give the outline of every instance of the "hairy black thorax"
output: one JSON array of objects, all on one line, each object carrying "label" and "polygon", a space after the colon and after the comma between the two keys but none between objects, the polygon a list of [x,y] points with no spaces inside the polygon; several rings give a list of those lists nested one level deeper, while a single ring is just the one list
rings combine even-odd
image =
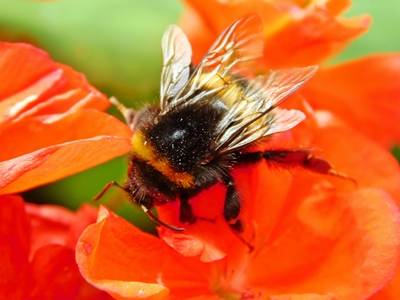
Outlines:
[{"label": "hairy black thorax", "polygon": [[211,154],[214,148],[216,134],[215,130],[223,112],[221,108],[217,108],[204,102],[201,102],[170,111],[164,115],[158,118],[156,123],[148,127],[144,131],[145,135],[156,150],[157,154],[167,159],[172,167],[179,172],[191,172]]}]

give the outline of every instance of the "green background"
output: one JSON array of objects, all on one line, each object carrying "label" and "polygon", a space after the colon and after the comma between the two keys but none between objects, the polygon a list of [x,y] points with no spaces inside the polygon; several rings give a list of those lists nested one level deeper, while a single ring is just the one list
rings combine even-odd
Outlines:
[{"label": "green background", "polygon": [[[91,83],[109,96],[115,96],[128,106],[138,108],[144,103],[152,101],[157,97],[161,64],[161,52],[160,43],[163,32],[168,24],[177,23],[184,5],[176,0],[70,0],[50,2],[21,1],[13,0],[0,0],[0,40],[28,42],[47,51],[55,61],[64,63],[85,74]],[[374,21],[369,32],[353,42],[347,49],[328,63],[335,63],[375,52],[400,51],[400,38],[399,29],[400,2],[396,0],[355,0],[352,8],[344,15],[356,16],[366,13],[372,15]],[[122,184],[127,169],[125,158],[121,157],[107,163],[49,185],[24,193],[25,200],[40,203],[57,203],[75,210],[84,201],[88,201],[101,190],[104,185],[114,179]],[[98,202],[116,209],[119,214],[151,231],[154,225],[143,213],[127,204],[126,196],[116,189],[112,189]],[[114,108],[109,111],[118,115]]]}]

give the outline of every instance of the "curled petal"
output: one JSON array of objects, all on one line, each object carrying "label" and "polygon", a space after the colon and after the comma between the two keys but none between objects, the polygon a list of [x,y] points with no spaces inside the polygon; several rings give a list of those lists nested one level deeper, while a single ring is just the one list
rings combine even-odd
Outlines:
[{"label": "curled petal", "polygon": [[209,0],[205,1],[187,0],[191,7],[187,9],[181,21],[181,25],[188,36],[194,50],[193,57],[194,62],[198,63],[211,44],[225,27],[246,13],[255,12],[262,14],[264,20],[265,50],[266,54],[262,62],[264,68],[284,68],[296,66],[303,66],[317,64],[336,53],[349,43],[353,39],[365,32],[369,27],[371,20],[368,16],[363,16],[349,19],[337,18],[337,14],[341,12],[349,5],[348,1],[330,1],[326,3],[317,3],[311,1],[301,6],[294,1],[258,1],[254,0],[230,2]]},{"label": "curled petal", "polygon": [[226,256],[226,253],[217,248],[213,243],[207,243],[201,236],[197,237],[192,234],[174,232],[168,229],[162,227],[158,229],[160,236],[166,243],[177,251],[184,256],[193,257],[199,257],[200,261],[209,262],[222,259]]},{"label": "curled petal", "polygon": [[91,86],[87,81],[83,75],[64,65],[53,62],[47,53],[30,45],[24,44],[15,44],[0,42],[0,122],[2,123],[20,118],[25,115],[30,115],[37,114],[40,110],[42,115],[60,113],[65,113],[72,107],[82,101],[81,107],[93,108],[103,110],[109,106],[107,98]]},{"label": "curled petal", "polygon": [[[57,69],[54,63],[45,52],[26,44],[17,44],[3,43],[0,43],[0,83],[0,99],[5,99],[19,92],[55,71]],[[4,108],[0,111],[4,112]]]},{"label": "curled petal", "polygon": [[2,150],[0,154],[0,194],[20,192],[50,182],[86,169],[128,152],[130,148],[130,138],[132,133],[127,126],[115,118],[99,111],[109,107],[108,99],[88,83],[83,75],[66,66],[53,62],[46,53],[29,45],[23,44],[0,43],[0,139],[2,143]]},{"label": "curled petal", "polygon": [[[171,298],[178,297],[178,298],[204,294],[208,289],[209,272],[208,266],[193,259],[182,257],[160,240],[153,236],[143,233],[122,219],[101,207],[98,223],[89,226],[79,239],[76,250],[76,257],[81,273],[85,279],[98,288],[106,291],[118,299],[164,299],[168,294]],[[124,255],[114,255],[119,252]]]},{"label": "curled petal", "polygon": [[265,52],[266,54],[262,64],[267,68],[285,68],[318,64],[337,53],[352,40],[368,30],[371,20],[368,16],[364,16],[340,21],[333,16],[326,8],[316,6],[304,11],[294,12],[294,17],[288,24],[266,38]]}]

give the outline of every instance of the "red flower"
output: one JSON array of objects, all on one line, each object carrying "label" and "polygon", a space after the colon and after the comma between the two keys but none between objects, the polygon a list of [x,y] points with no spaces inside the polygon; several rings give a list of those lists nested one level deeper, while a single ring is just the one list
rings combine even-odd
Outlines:
[{"label": "red flower", "polygon": [[326,150],[324,154],[338,169],[357,179],[358,188],[350,181],[299,170],[292,174],[282,170],[275,170],[263,163],[236,171],[234,175],[242,196],[244,208],[241,217],[246,227],[245,234],[241,237],[255,247],[251,253],[245,243],[231,231],[222,216],[225,189],[221,186],[216,186],[202,193],[191,201],[195,214],[215,221],[200,221],[193,225],[179,225],[177,203],[167,204],[159,208],[159,217],[167,223],[186,227],[185,233],[173,232],[165,228],[159,228],[160,239],[141,232],[109,211],[101,208],[97,224],[90,225],[81,236],[76,249],[77,260],[83,276],[98,288],[105,290],[118,299],[161,299],[169,295],[171,299],[184,298],[215,299],[219,298],[306,299],[366,299],[383,287],[394,277],[400,252],[400,222],[398,208],[392,199],[400,199],[400,172],[398,164],[390,154],[355,131],[342,124],[330,114],[318,112],[293,131],[293,136],[283,135],[278,143],[296,142],[305,146],[316,145]]},{"label": "red flower", "polygon": [[78,238],[85,227],[96,220],[97,210],[85,205],[75,214],[61,207],[25,205],[21,197],[7,194],[23,191],[61,178],[88,168],[129,151],[131,131],[127,126],[115,118],[102,112],[109,104],[108,99],[89,84],[83,76],[66,66],[53,62],[46,53],[29,45],[0,43],[0,138],[2,147],[0,156],[0,266],[2,277],[0,281],[1,299],[109,299],[108,295],[94,288],[83,279],[79,272],[75,259],[74,248]]},{"label": "red flower", "polygon": [[[243,1],[185,0],[189,5],[184,14],[181,24],[193,47],[194,60],[198,62],[215,39],[225,27],[246,13],[257,12],[264,17],[265,55],[261,63],[263,68],[268,69],[299,67],[322,63],[335,54],[355,38],[368,30],[371,19],[367,16],[347,19],[340,16],[351,3],[350,1],[309,1],[302,4],[298,1],[281,1],[275,0],[267,1],[247,0]],[[349,125],[386,147],[400,142],[400,128],[396,125],[400,117],[400,83],[398,79],[400,75],[400,54],[373,55],[332,67],[322,67],[312,79],[302,88],[301,93],[313,108],[329,110]]]},{"label": "red flower", "polygon": [[[261,149],[294,145],[313,149],[342,172],[357,180],[357,187],[351,181],[298,170],[293,173],[274,169],[264,163],[237,170],[233,174],[242,198],[241,219],[246,226],[243,235],[234,234],[223,219],[222,214],[226,189],[220,184],[202,193],[190,201],[195,215],[204,219],[192,225],[180,224],[178,202],[168,203],[159,208],[159,218],[169,224],[187,229],[181,233],[159,228],[160,239],[144,234],[105,209],[100,210],[98,223],[89,226],[81,236],[76,249],[77,260],[83,276],[98,288],[105,290],[118,299],[204,298],[316,299],[366,299],[373,296],[394,299],[400,292],[390,281],[396,282],[400,250],[400,217],[395,201],[400,201],[400,171],[398,163],[386,150],[367,137],[373,138],[385,146],[399,139],[398,131],[388,123],[381,124],[382,137],[375,137],[373,131],[362,128],[384,118],[398,118],[398,99],[389,96],[398,94],[400,85],[381,81],[366,88],[358,82],[354,83],[347,77],[340,79],[342,72],[327,68],[289,102],[291,108],[308,101],[301,110],[308,113],[307,120],[290,132],[276,136],[274,141],[257,146]],[[267,24],[264,30],[267,56],[262,63],[264,68],[281,68],[319,63],[367,29],[369,21],[366,17],[344,21],[336,18],[348,2],[332,1],[324,6],[310,1],[304,8],[291,1],[239,1],[231,2],[211,1],[192,1],[196,11],[188,11],[190,22],[182,21],[193,45],[196,63],[214,39],[226,25],[249,11],[262,12]],[[385,66],[385,59],[398,60],[398,55],[389,57],[379,57],[383,62],[378,68],[373,67],[360,79],[371,83],[379,71],[389,77],[399,71]],[[374,62],[379,58],[370,58],[363,61],[336,67],[354,74],[369,60]],[[358,106],[341,113],[350,95],[364,109],[357,119]],[[374,108],[377,115],[366,120],[363,116],[370,115],[375,95],[383,95],[381,105]],[[324,94],[335,102],[324,106]],[[116,258],[115,253],[124,253]]]},{"label": "red flower", "polygon": [[108,99],[94,88],[90,86],[84,77],[67,66],[53,62],[46,53],[29,45],[21,44],[0,43],[0,138],[2,145],[0,156],[0,195],[18,192],[51,182],[99,164],[129,151],[131,131],[127,126],[115,118],[100,111],[106,109],[109,105]]},{"label": "red flower", "polygon": [[0,281],[0,296],[4,299],[110,299],[108,295],[96,289],[86,282],[80,274],[75,261],[74,249],[77,239],[84,228],[96,220],[97,209],[86,205],[82,206],[76,214],[58,206],[40,206],[24,203],[22,197],[9,195],[0,197],[0,261],[0,270],[3,275]]},{"label": "red flower", "polygon": [[[400,113],[397,97],[400,86],[383,79],[398,75],[397,70],[382,63],[375,67],[376,60],[387,62],[383,56],[322,70],[289,106],[302,105],[304,98],[310,103],[300,109],[308,113],[307,121],[259,148],[289,145],[313,148],[340,171],[357,180],[357,187],[351,181],[300,170],[291,173],[273,168],[263,163],[237,170],[233,173],[243,201],[241,215],[245,229],[244,235],[234,234],[222,217],[225,190],[222,185],[217,185],[191,200],[195,214],[205,219],[192,225],[179,224],[178,202],[168,203],[159,208],[159,218],[168,223],[187,229],[181,233],[159,228],[160,239],[143,233],[104,208],[100,210],[97,223],[87,226],[76,247],[76,258],[83,277],[96,287],[119,299],[197,298],[202,299],[232,298],[297,299],[365,299],[371,297],[393,299],[399,294],[396,274],[400,252],[400,217],[395,201],[400,201],[400,170],[397,161],[379,145],[366,138],[363,133],[386,146],[400,138],[399,130],[391,128],[390,120],[396,120]],[[7,147],[0,157],[0,194],[16,192],[49,182],[129,151],[131,130],[120,122],[98,111],[109,103],[79,75],[67,67],[53,63],[45,54],[28,46],[0,44],[5,60],[0,60],[0,74],[7,74],[5,88],[0,90],[0,137]],[[3,274],[12,274],[1,282],[7,298],[30,297],[87,297],[98,292],[87,285],[78,274],[71,247],[76,244],[76,236],[93,218],[82,218],[84,225],[65,212],[60,212],[56,227],[42,225],[55,220],[45,219],[35,206],[27,209],[28,214],[36,217],[29,221],[24,212],[22,200],[16,196],[2,196],[0,203],[0,231]],[[325,6],[311,1],[303,8],[293,1],[250,1],[234,2],[208,1],[199,3],[193,0],[192,4],[197,10],[193,16],[205,31],[198,30],[202,43],[194,46],[195,52],[215,38],[222,28],[248,11],[261,11],[264,15],[267,58],[262,62],[263,68],[276,68],[315,64],[327,58],[368,27],[368,17],[338,22],[337,16],[344,8],[347,1],[330,1]],[[367,62],[374,66],[359,80],[369,83],[368,88],[343,76],[343,71],[356,75]],[[349,97],[357,104],[356,108],[343,111]],[[378,71],[383,72],[382,80],[372,82]],[[379,121],[376,131],[364,128]],[[389,60],[397,62],[400,56],[394,54]],[[377,98],[381,99],[381,106],[372,105]],[[376,115],[368,119],[373,108]],[[28,242],[30,230],[33,243]],[[384,131],[376,138],[377,130]]]}]

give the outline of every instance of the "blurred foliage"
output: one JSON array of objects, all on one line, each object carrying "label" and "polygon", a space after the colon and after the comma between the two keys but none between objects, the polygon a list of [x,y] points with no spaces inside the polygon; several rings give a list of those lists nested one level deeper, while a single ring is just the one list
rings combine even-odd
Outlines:
[{"label": "blurred foliage", "polygon": [[353,0],[353,6],[345,14],[346,17],[353,17],[365,14],[371,15],[373,19],[372,24],[368,32],[352,42],[341,54],[332,59],[331,63],[337,63],[341,61],[352,59],[368,54],[379,52],[391,52],[400,51],[400,43],[398,21],[398,17],[400,14],[400,2],[397,0],[384,0],[380,1],[370,0]]},{"label": "blurred foliage", "polygon": [[392,152],[398,161],[400,162],[400,147],[398,146],[396,146],[394,147]]},{"label": "blurred foliage", "polygon": [[[160,43],[162,35],[167,25],[178,21],[183,8],[182,3],[177,0],[64,0],[52,2],[43,2],[12,0],[0,0],[0,40],[31,43],[47,51],[54,60],[68,65],[85,74],[91,83],[109,96],[115,96],[128,106],[137,108],[146,102],[153,101],[157,98],[162,59]],[[49,185],[24,193],[24,197],[29,201],[40,203],[57,203],[75,210],[84,201],[88,201],[102,189],[105,184],[112,180],[122,183],[126,172],[125,158],[119,158],[102,165]],[[336,63],[374,52],[400,51],[400,41],[397,26],[397,19],[400,12],[400,3],[396,0],[377,1],[373,0],[354,0],[353,6],[345,16],[355,16],[368,13],[373,17],[374,21],[369,32],[352,43],[343,53],[333,59],[328,63]],[[116,188],[111,188],[99,202],[115,209],[120,214],[143,227],[153,228],[153,223],[137,209],[127,205],[126,196]],[[110,109],[111,113],[118,115],[116,109]]]},{"label": "blurred foliage", "polygon": [[148,100],[157,95],[162,58],[160,43],[163,32],[168,24],[176,23],[183,7],[177,0],[63,0],[51,2],[44,2],[13,0],[2,0],[0,4],[0,40],[28,42],[47,51],[54,60],[71,66],[84,74],[92,84],[108,94],[124,100],[141,99]]}]

